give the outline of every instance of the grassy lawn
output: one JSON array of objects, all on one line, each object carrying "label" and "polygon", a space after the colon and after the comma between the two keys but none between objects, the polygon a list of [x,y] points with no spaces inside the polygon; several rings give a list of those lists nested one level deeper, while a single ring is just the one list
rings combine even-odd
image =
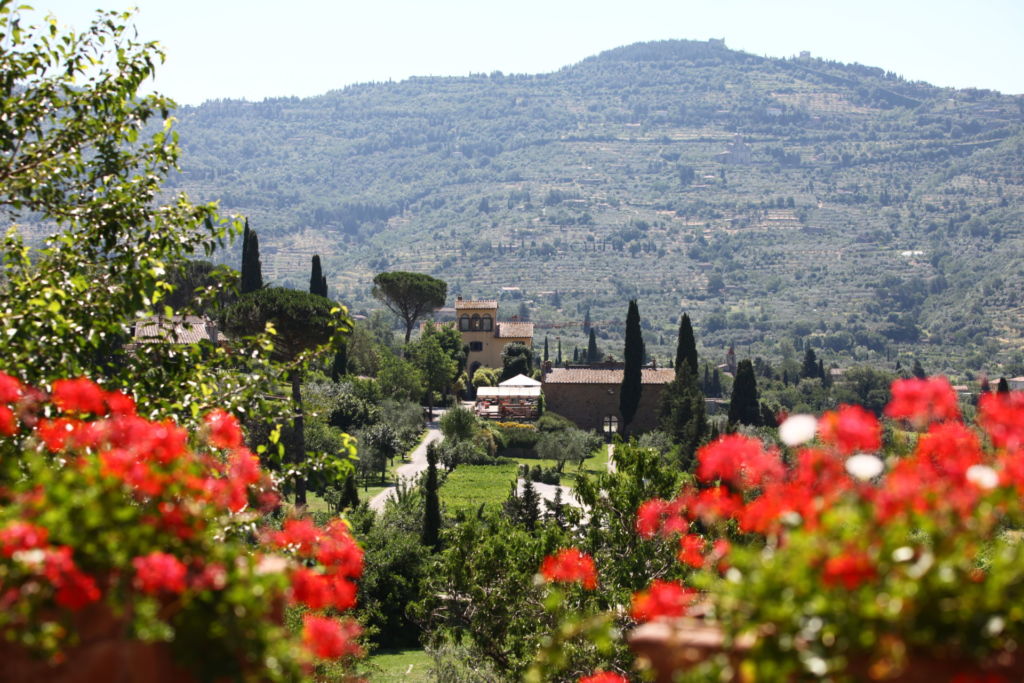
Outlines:
[{"label": "grassy lawn", "polygon": [[517,465],[512,463],[499,465],[461,465],[449,474],[439,493],[442,504],[450,514],[460,510],[471,513],[476,511],[480,505],[498,506],[508,498],[511,484],[516,479]]},{"label": "grassy lawn", "polygon": [[[561,479],[561,485],[572,487],[576,484],[577,473],[581,472],[593,475],[607,472],[608,455],[606,446],[602,445],[600,449],[596,450],[592,456],[583,461],[579,469],[575,464],[567,463],[564,468]],[[535,465],[539,465],[543,468],[554,468],[558,464],[554,459],[518,458],[517,463],[528,465],[532,468]]]},{"label": "grassy lawn", "polygon": [[375,682],[397,682],[401,681],[424,682],[428,680],[427,670],[432,659],[422,650],[381,650],[370,657],[363,668],[369,680]]}]

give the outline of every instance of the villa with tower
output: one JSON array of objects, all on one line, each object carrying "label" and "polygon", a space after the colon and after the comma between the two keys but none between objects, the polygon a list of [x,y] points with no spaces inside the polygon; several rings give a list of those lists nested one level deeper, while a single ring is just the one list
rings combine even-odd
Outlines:
[{"label": "villa with tower", "polygon": [[532,349],[534,329],[533,323],[518,320],[498,321],[498,300],[467,300],[460,296],[455,301],[456,323],[464,344],[468,349],[466,362],[470,378],[479,367],[502,368],[502,351],[508,343],[521,343]]}]

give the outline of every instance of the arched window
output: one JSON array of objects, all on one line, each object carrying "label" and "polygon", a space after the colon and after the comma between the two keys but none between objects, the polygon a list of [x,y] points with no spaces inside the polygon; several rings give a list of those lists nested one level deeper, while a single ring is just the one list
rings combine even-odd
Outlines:
[{"label": "arched window", "polygon": [[460,319],[459,326],[460,331],[470,331],[470,319],[467,314],[463,314]]},{"label": "arched window", "polygon": [[493,331],[493,319],[488,315],[483,315],[481,321],[482,319],[482,331]]},{"label": "arched window", "polygon": [[471,321],[471,330],[477,331],[481,329],[481,320],[479,314],[473,314]]}]

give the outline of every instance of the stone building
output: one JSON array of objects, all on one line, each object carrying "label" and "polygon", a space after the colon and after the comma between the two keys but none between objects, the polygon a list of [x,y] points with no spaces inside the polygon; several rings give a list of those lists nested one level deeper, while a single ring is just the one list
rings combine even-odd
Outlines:
[{"label": "stone building", "polygon": [[[622,366],[607,368],[555,368],[543,376],[543,391],[546,409],[570,419],[582,429],[597,430],[607,434],[621,431],[622,418],[619,409],[619,397],[623,374]],[[629,428],[629,433],[634,434],[654,430],[658,425],[659,401],[665,385],[675,379],[674,369],[662,369],[644,368],[642,372],[642,392],[637,412]]]},{"label": "stone building", "polygon": [[532,349],[534,327],[532,323],[515,320],[509,321],[497,321],[498,302],[494,300],[465,300],[458,296],[455,303],[456,323],[464,344],[468,347],[467,366],[470,378],[479,367],[502,368],[501,354],[505,346],[510,343],[521,343]]}]

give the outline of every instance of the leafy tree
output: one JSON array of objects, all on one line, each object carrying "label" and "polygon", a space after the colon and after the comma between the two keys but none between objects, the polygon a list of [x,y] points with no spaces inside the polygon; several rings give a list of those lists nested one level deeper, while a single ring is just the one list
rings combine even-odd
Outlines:
[{"label": "leafy tree", "polygon": [[475,435],[479,428],[479,421],[472,411],[459,407],[450,409],[442,416],[439,427],[447,440],[458,441],[470,440]]},{"label": "leafy tree", "polygon": [[502,355],[503,368],[499,378],[499,383],[506,380],[514,377],[520,374],[531,376],[533,371],[533,354],[531,349],[524,344],[518,342],[514,342],[506,345],[503,350]]},{"label": "leafy tree", "polygon": [[555,431],[543,431],[537,443],[536,448],[538,456],[543,459],[551,459],[556,461],[556,469],[560,474],[563,470],[566,462],[573,462],[579,465],[590,456],[595,449],[601,446],[601,438],[595,434],[571,427]]},{"label": "leafy tree", "polygon": [[243,255],[239,289],[242,294],[253,292],[263,288],[262,265],[260,257],[258,236],[255,230],[250,230],[246,219],[246,230],[244,234]]},{"label": "leafy tree", "polygon": [[458,367],[456,363],[442,347],[436,336],[424,336],[414,344],[410,345],[412,363],[418,370],[423,379],[430,419],[433,419],[434,396],[435,392],[446,395],[458,371]]},{"label": "leafy tree", "polygon": [[360,451],[366,455],[375,464],[380,473],[380,481],[383,486],[386,478],[388,462],[393,460],[401,447],[395,432],[388,424],[378,422],[372,424],[360,431]]},{"label": "leafy tree", "polygon": [[688,314],[684,313],[681,318],[677,342],[677,347],[674,367],[677,369],[677,378],[680,373],[680,367],[684,361],[690,366],[690,374],[695,378],[698,370],[698,358],[695,339],[690,319]]},{"label": "leafy tree", "polygon": [[481,367],[475,371],[472,380],[473,387],[492,387],[497,385],[499,377],[496,370],[491,368]]},{"label": "leafy tree", "polygon": [[441,509],[438,494],[438,481],[437,466],[438,456],[435,443],[429,443],[427,449],[427,458],[428,468],[423,487],[424,491],[424,512],[421,539],[421,544],[431,547],[436,553],[440,548]]},{"label": "leafy tree", "polygon": [[[224,312],[220,322],[227,333],[238,335],[254,335],[262,332],[270,325],[273,329],[274,354],[280,361],[288,363],[294,413],[292,424],[292,441],[288,461],[299,466],[305,462],[304,416],[301,390],[302,378],[302,353],[332,343],[340,343],[344,335],[351,331],[351,323],[344,311],[325,298],[296,290],[266,287],[241,296],[236,304]],[[302,505],[306,502],[306,476],[300,472],[297,476],[295,486],[296,503]]]},{"label": "leafy tree", "polygon": [[645,355],[645,349],[643,340],[637,303],[635,299],[629,302],[626,322],[623,377],[620,393],[619,409],[622,417],[622,432],[626,433],[636,414],[642,391],[642,367]]},{"label": "leafy tree", "polygon": [[310,282],[309,287],[309,292],[324,297],[328,297],[328,290],[326,277],[322,272],[321,261],[319,255],[315,254],[312,258]]},{"label": "leafy tree", "polygon": [[732,424],[761,425],[761,412],[758,397],[755,375],[752,362],[747,358],[738,363],[736,376],[733,386],[728,415],[728,422]]},{"label": "leafy tree", "polygon": [[912,368],[911,372],[913,376],[919,379],[925,379],[927,375],[924,369],[919,360],[915,358]]},{"label": "leafy tree", "polygon": [[380,354],[379,361],[379,369],[377,373],[377,379],[382,395],[400,401],[418,401],[422,398],[425,388],[423,375],[418,367],[413,362],[397,357],[389,351],[385,351]]},{"label": "leafy tree", "polygon": [[890,373],[866,366],[860,366],[847,369],[840,384],[836,385],[833,391],[837,402],[855,404],[860,405],[880,416],[890,398],[890,386],[894,376]]},{"label": "leafy tree", "polygon": [[444,305],[447,294],[447,283],[425,274],[401,271],[378,273],[374,278],[373,296],[384,303],[386,307],[398,316],[405,324],[405,344],[409,343],[412,331],[417,321],[430,312]]}]

